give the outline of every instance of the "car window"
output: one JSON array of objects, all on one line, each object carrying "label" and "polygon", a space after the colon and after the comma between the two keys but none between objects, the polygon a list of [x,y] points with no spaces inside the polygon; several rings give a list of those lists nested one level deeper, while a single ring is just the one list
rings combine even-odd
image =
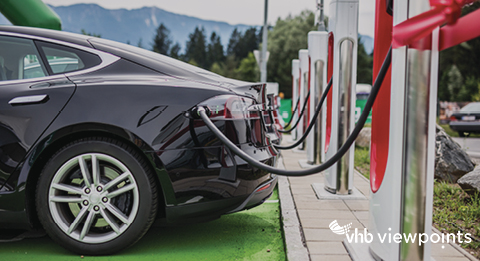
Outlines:
[{"label": "car window", "polygon": [[158,53],[126,44],[113,41],[101,38],[94,38],[88,40],[94,44],[98,43],[117,49],[121,51],[126,51],[135,55],[146,58],[151,59],[164,65],[162,72],[170,75],[179,76],[189,76],[193,74],[201,74],[212,77],[216,77],[224,79],[223,76],[216,74],[196,66],[192,65]]},{"label": "car window", "polygon": [[463,113],[471,112],[480,113],[480,103],[478,102],[473,102],[468,104],[461,109],[460,108],[460,112],[465,112]]},{"label": "car window", "polygon": [[60,45],[43,42],[37,42],[47,61],[49,68],[53,74],[65,73],[90,68],[97,65],[101,63],[101,59],[97,55],[73,48]]},{"label": "car window", "polygon": [[41,64],[37,55],[33,54],[29,54],[24,57],[23,62],[23,75],[22,79],[29,79],[33,78],[42,77],[46,75],[44,68],[42,68]]},{"label": "car window", "polygon": [[41,60],[33,41],[31,40],[21,38],[6,36],[0,36],[0,81],[1,81],[36,78],[46,76],[47,74],[46,70]]}]

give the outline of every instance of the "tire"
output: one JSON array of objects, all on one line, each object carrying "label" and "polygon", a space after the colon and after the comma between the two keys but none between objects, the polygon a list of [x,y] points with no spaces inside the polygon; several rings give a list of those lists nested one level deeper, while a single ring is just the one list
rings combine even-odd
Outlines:
[{"label": "tire", "polygon": [[58,151],[46,164],[40,175],[36,191],[36,208],[41,224],[52,239],[70,251],[84,255],[106,255],[115,253],[132,245],[140,239],[147,231],[155,219],[157,208],[157,192],[156,185],[152,171],[147,162],[134,150],[125,144],[116,140],[104,138],[89,138],[70,143]]},{"label": "tire", "polygon": [[458,131],[459,137],[466,137],[465,132],[461,131]]}]

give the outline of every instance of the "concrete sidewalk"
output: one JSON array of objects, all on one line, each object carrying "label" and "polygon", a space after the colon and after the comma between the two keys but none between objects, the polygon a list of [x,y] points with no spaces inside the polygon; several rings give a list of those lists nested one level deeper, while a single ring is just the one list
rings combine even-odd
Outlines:
[{"label": "concrete sidewalk", "polygon": [[[346,236],[333,233],[329,228],[329,224],[336,219],[341,226],[352,222],[352,229],[359,229],[368,228],[369,222],[369,199],[370,188],[369,181],[359,173],[355,171],[354,178],[354,185],[362,195],[363,199],[319,199],[312,185],[317,184],[324,182],[323,173],[302,177],[280,177],[279,186],[280,200],[284,222],[285,236],[288,260],[310,260],[314,261],[321,260],[352,260],[352,256],[357,256],[356,260],[373,260],[368,253],[349,253],[343,242]],[[432,258],[437,261],[449,260],[453,261],[468,260],[477,260],[458,246],[446,244],[444,245],[440,244],[432,244]],[[292,150],[282,151],[283,164],[287,170],[301,170],[299,161],[306,159],[306,153]]]}]

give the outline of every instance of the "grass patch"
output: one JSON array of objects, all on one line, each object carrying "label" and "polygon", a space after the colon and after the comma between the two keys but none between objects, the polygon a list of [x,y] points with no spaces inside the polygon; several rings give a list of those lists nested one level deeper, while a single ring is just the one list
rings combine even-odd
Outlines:
[{"label": "grass patch", "polygon": [[[457,131],[452,130],[449,126],[449,124],[439,124],[439,126],[441,126],[449,136],[454,137],[459,137],[459,135]],[[476,138],[480,137],[480,134],[471,133],[469,136],[470,137],[476,137]]]},{"label": "grass patch", "polygon": [[459,185],[436,181],[434,185],[433,219],[433,225],[443,233],[458,233],[459,231],[464,234],[469,233],[471,234],[472,242],[468,243],[460,243],[461,246],[477,258],[480,258],[480,197],[478,193],[474,196],[470,196],[463,191]]},{"label": "grass patch", "polygon": [[439,126],[443,128],[448,135],[452,137],[459,137],[458,132],[452,130],[449,126],[449,124],[439,124]]},{"label": "grass patch", "polygon": [[371,177],[369,175],[370,171],[370,157],[369,148],[364,148],[355,146],[354,159],[354,166],[357,171],[358,171],[368,179]]}]

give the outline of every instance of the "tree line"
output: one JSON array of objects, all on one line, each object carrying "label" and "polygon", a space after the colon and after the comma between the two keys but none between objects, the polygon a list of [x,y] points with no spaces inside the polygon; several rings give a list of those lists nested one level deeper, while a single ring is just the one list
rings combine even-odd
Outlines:
[{"label": "tree line", "polygon": [[[439,100],[444,101],[480,101],[480,37],[468,41],[440,52],[439,73],[438,96]],[[478,2],[462,9],[462,15],[467,14],[479,8],[480,8],[480,4]]]},{"label": "tree line", "polygon": [[[261,40],[262,30],[252,27],[242,32],[236,29],[232,32],[226,49],[222,44],[220,37],[213,31],[208,40],[204,28],[196,28],[189,36],[184,53],[178,42],[174,43],[170,38],[170,30],[161,23],[156,32],[151,49],[156,52],[176,58],[227,77],[241,80],[254,82],[259,81],[259,69],[252,51],[261,48]],[[269,28],[268,37],[268,48],[270,56],[267,66],[267,80],[271,82],[279,82],[280,91],[284,93],[286,98],[291,98],[291,59],[298,59],[298,50],[307,48],[308,32],[316,29],[314,25],[314,14],[310,11],[304,11],[298,15],[276,20],[275,26]],[[480,37],[479,37],[440,52],[438,98],[442,101],[480,101]],[[357,70],[357,83],[372,83],[373,54],[367,54],[359,38],[358,45]],[[480,8],[480,3],[477,2],[463,9],[462,16]],[[99,37],[102,36],[89,33],[82,29],[82,33]],[[140,39],[138,46],[143,47]],[[324,23],[328,24],[328,17]]]},{"label": "tree line", "polygon": [[253,53],[254,50],[259,48],[262,29],[258,30],[253,26],[243,32],[234,29],[229,40],[227,48],[222,45],[221,38],[216,32],[212,32],[208,38],[203,27],[196,27],[194,31],[189,35],[184,52],[180,54],[181,48],[179,42],[173,43],[170,37],[170,31],[162,22],[157,29],[153,40],[152,51],[172,57],[211,71],[227,77],[248,81],[258,81],[258,70]]},{"label": "tree line", "polygon": [[[183,54],[179,43],[173,43],[170,37],[170,31],[164,24],[160,24],[153,39],[152,51],[170,56],[230,78],[253,82],[259,81],[260,73],[253,51],[261,48],[262,29],[251,27],[243,32],[234,29],[231,35],[226,48],[222,45],[220,36],[213,31],[208,39],[204,29],[198,27],[189,35]],[[278,19],[274,27],[269,28],[267,49],[271,52],[267,67],[267,77],[268,81],[279,83],[280,91],[284,93],[287,98],[291,96],[291,60],[298,58],[298,50],[308,48],[308,32],[316,29],[314,25],[314,13],[310,11],[305,11],[296,16],[289,16],[284,19]],[[371,83],[372,75],[373,57],[365,52],[363,45],[359,42],[358,63],[358,83]]]}]

